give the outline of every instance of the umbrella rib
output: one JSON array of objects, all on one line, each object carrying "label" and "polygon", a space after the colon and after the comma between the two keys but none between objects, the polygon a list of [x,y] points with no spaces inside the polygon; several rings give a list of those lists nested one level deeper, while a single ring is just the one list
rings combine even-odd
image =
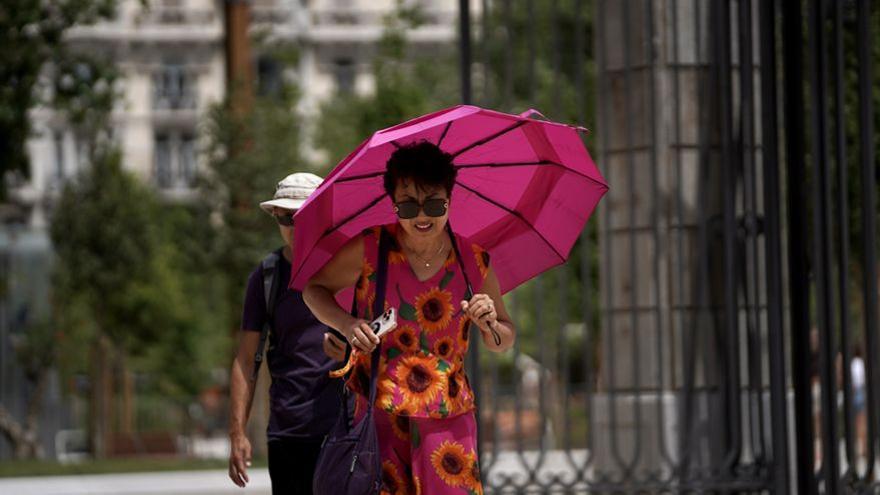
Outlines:
[{"label": "umbrella rib", "polygon": [[569,172],[593,182],[606,188],[607,186],[594,178],[583,173],[550,160],[542,160],[535,162],[522,162],[500,163],[490,163],[468,164],[456,165],[456,169],[481,168],[499,168],[523,166],[529,166],[550,165],[562,168]]},{"label": "umbrella rib", "polygon": [[527,220],[523,216],[521,213],[502,204],[488,197],[480,192],[457,181],[456,184],[472,193],[487,202],[505,211],[519,219],[524,223],[544,241],[563,263],[565,262],[565,258],[546,237]]},{"label": "umbrella rib", "polygon": [[[362,213],[374,206],[386,196],[384,192],[362,208],[347,217],[337,224],[327,229],[315,243],[316,245],[330,234],[337,230],[350,221]],[[297,278],[305,265],[306,264],[302,264],[292,278]]]},{"label": "umbrella rib", "polygon": [[528,121],[519,121],[514,124],[491,135],[474,142],[458,151],[452,154],[454,158],[462,154],[474,148],[485,144],[526,124]]},{"label": "umbrella rib", "polygon": [[375,198],[367,204],[362,208],[356,211],[347,217],[337,224],[325,230],[325,231],[321,238],[322,239],[340,228],[367,210],[374,206],[386,196],[384,192]]},{"label": "umbrella rib", "polygon": [[[543,161],[531,162],[493,163],[467,164],[456,164],[454,168],[459,169],[482,168],[499,168],[523,166],[531,166],[550,165],[562,168],[571,173],[591,181],[596,184],[607,188],[607,185],[583,173],[560,164],[549,160],[541,160]],[[385,171],[374,172],[346,177],[335,180],[336,183],[340,183],[373,178],[384,175]]]},{"label": "umbrella rib", "polygon": [[370,173],[363,174],[350,176],[337,179],[333,182],[337,183],[348,182],[365,179],[374,178],[385,174],[385,171],[379,171]]},{"label": "umbrella rib", "polygon": [[436,145],[439,149],[440,148],[442,143],[446,136],[451,126],[454,121],[449,121],[446,125]]}]

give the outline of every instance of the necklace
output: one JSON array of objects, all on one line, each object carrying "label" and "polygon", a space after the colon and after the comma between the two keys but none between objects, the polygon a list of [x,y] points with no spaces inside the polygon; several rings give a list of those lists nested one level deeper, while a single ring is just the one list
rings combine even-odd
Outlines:
[{"label": "necklace", "polygon": [[433,255],[426,259],[418,255],[413,249],[407,248],[420,262],[424,264],[426,268],[430,268],[431,264],[429,263],[435,258],[443,251],[444,245],[443,241],[441,240],[439,248],[437,252]]}]

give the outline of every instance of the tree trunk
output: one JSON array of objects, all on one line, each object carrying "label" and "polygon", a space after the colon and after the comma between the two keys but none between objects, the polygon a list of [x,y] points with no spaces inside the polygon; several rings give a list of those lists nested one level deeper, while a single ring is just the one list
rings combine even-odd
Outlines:
[{"label": "tree trunk", "polygon": [[134,381],[133,374],[128,366],[125,357],[121,357],[119,361],[120,363],[120,376],[122,392],[120,427],[120,433],[127,435],[131,435],[134,430]]},{"label": "tree trunk", "polygon": [[15,459],[41,459],[45,457],[45,453],[39,441],[39,418],[41,414],[43,397],[48,379],[48,370],[40,370],[34,383],[34,389],[29,400],[25,419],[23,423],[16,420],[9,411],[0,404],[0,432],[12,443]]},{"label": "tree trunk", "polygon": [[108,453],[108,448],[110,428],[112,387],[111,386],[111,373],[108,356],[111,349],[109,339],[102,335],[97,338],[92,350],[92,375],[90,393],[89,435],[92,454],[97,459],[105,458]]}]

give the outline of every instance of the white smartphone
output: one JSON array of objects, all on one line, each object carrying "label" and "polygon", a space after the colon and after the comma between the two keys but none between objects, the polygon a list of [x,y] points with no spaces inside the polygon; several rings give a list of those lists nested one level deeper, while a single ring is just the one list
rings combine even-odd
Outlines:
[{"label": "white smartphone", "polygon": [[397,321],[396,310],[392,307],[387,310],[381,315],[370,323],[370,326],[376,336],[381,338],[385,334],[397,327]]}]

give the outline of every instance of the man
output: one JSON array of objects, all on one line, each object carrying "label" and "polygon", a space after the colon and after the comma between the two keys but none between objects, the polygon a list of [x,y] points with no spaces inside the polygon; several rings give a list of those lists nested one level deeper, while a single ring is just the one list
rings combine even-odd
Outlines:
[{"label": "man", "polygon": [[315,318],[304,303],[301,293],[287,288],[291,270],[291,248],[294,241],[293,215],[322,181],[320,177],[307,173],[295,173],[284,178],[278,185],[273,199],[260,204],[261,208],[276,219],[284,245],[271,255],[250,274],[244,304],[239,344],[231,372],[230,386],[231,404],[229,432],[231,444],[229,476],[236,485],[243,487],[247,484],[252,449],[245,430],[253,398],[258,364],[255,357],[260,349],[261,332],[268,321],[268,345],[267,360],[272,381],[270,389],[270,417],[267,431],[269,470],[274,495],[312,494],[312,477],[322,441],[333,425],[340,407],[340,382],[329,378],[328,373],[334,365],[330,357],[341,360],[345,352],[344,344],[327,333],[327,328]]}]

